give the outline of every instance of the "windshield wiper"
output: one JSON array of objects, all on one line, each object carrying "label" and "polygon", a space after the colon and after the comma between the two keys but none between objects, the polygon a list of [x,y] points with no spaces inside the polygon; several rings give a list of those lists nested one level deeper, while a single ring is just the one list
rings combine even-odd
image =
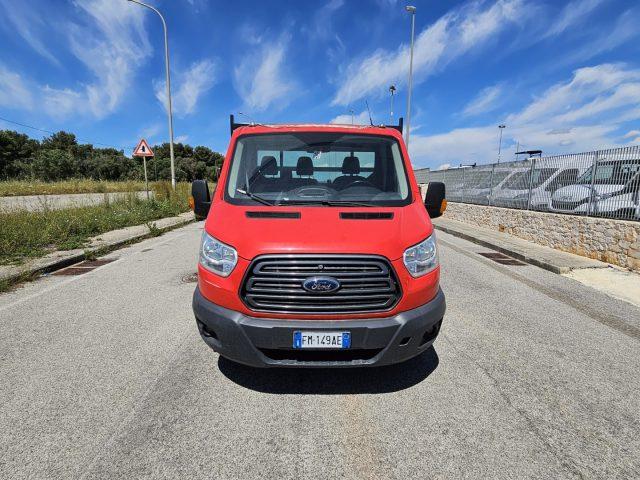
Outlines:
[{"label": "windshield wiper", "polygon": [[332,200],[323,200],[319,199],[317,200],[281,200],[278,204],[285,205],[294,205],[315,204],[329,206],[342,206],[349,207],[347,206],[368,207],[376,207],[377,205],[361,202],[346,201]]},{"label": "windshield wiper", "polygon": [[236,189],[236,191],[240,193],[245,195],[255,201],[268,206],[274,206],[277,204],[276,203],[272,201],[260,196],[250,192],[240,189]]}]

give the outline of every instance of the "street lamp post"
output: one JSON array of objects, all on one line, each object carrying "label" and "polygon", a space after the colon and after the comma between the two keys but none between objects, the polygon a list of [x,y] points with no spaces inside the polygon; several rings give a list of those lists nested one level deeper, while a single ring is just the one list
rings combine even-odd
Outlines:
[{"label": "street lamp post", "polygon": [[155,12],[160,18],[163,24],[165,52],[166,86],[167,106],[169,130],[170,159],[171,169],[171,179],[172,187],[175,191],[176,186],[174,152],[174,134],[173,129],[172,106],[170,79],[169,49],[168,46],[168,37],[166,21],[160,11],[149,5],[138,0],[127,0],[130,2],[138,4]]},{"label": "street lamp post", "polygon": [[405,139],[406,146],[408,150],[409,145],[410,131],[411,109],[412,83],[413,56],[414,50],[415,17],[416,6],[405,6],[405,10],[411,14],[411,34],[410,57],[408,83],[407,106],[407,115]]},{"label": "street lamp post", "polygon": [[499,165],[501,158],[501,148],[503,129],[507,127],[505,126],[507,125],[501,124],[498,126],[499,130],[499,143],[498,158],[498,162],[497,162]]}]

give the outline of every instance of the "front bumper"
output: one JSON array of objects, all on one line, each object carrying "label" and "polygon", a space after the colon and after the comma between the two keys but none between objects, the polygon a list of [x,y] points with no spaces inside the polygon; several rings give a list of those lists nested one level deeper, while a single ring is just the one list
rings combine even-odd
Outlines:
[{"label": "front bumper", "polygon": [[[344,367],[389,365],[405,361],[421,353],[430,347],[438,334],[445,311],[445,299],[442,290],[438,290],[436,297],[422,306],[391,317],[348,320],[298,320],[255,318],[217,305],[204,298],[197,287],[193,297],[193,308],[199,330],[204,341],[217,352],[230,360],[256,367]],[[293,334],[295,330],[330,331],[351,331],[351,348],[342,350],[301,350],[292,348]]]}]

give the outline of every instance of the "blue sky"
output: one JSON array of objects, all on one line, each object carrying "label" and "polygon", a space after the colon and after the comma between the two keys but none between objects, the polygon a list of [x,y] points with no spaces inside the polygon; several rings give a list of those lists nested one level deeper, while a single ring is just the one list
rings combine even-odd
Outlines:
[{"label": "blue sky", "polygon": [[[547,153],[582,151],[608,146],[640,143],[640,4],[632,0],[585,0],[541,2],[537,0],[455,1],[415,0],[417,8],[411,155],[415,167],[493,161],[497,155],[498,123],[505,123],[503,147],[505,157],[512,155],[518,142],[525,148],[541,148]],[[387,0],[260,1],[147,0],[164,12],[169,24],[176,139],[225,151],[228,143],[228,113],[245,112],[258,122],[350,122],[349,110],[354,110],[357,122],[367,122],[365,99],[369,102],[376,124],[389,121],[389,85],[396,84],[395,115],[405,115],[409,28],[409,17],[402,2]],[[154,143],[167,140],[166,115],[163,105],[164,69],[161,23],[151,11],[122,0],[0,0],[0,117],[48,130],[69,129],[82,140],[130,149],[142,135]],[[44,134],[0,121],[0,128],[16,129],[40,138]]]}]

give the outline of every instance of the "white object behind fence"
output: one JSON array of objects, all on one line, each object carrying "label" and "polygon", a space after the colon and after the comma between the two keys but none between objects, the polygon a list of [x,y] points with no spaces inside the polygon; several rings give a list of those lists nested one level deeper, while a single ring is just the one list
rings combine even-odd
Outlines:
[{"label": "white object behind fence", "polygon": [[451,201],[512,208],[633,220],[640,220],[640,146],[528,159],[520,161],[434,171],[417,171],[418,183],[433,181],[445,182],[447,199]]}]

